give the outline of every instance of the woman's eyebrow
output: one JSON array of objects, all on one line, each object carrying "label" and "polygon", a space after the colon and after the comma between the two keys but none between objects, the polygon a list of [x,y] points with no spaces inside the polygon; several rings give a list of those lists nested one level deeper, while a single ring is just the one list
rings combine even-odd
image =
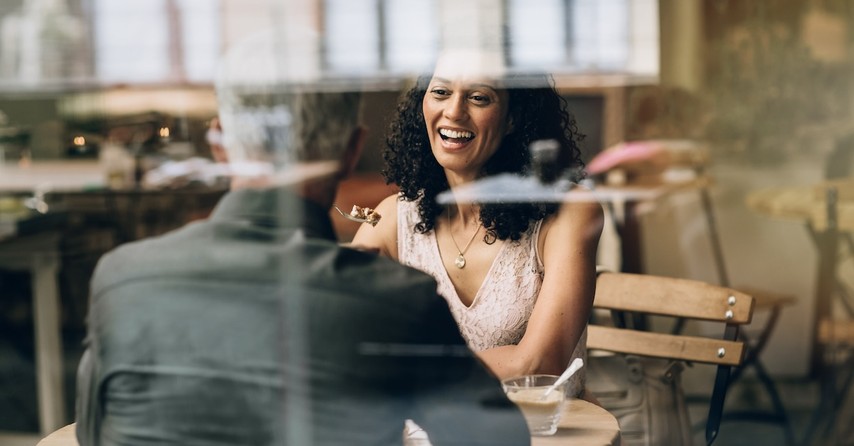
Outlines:
[{"label": "woman's eyebrow", "polygon": [[[500,89],[494,85],[486,83],[472,83],[465,86],[468,88],[487,88],[497,92]],[[432,79],[431,83],[434,82],[449,84],[453,82],[449,79],[446,78],[435,76]]]},{"label": "woman's eyebrow", "polygon": [[496,86],[490,84],[482,83],[475,83],[469,85],[470,88],[474,87],[475,88],[486,88],[492,90],[496,92],[499,90]]}]

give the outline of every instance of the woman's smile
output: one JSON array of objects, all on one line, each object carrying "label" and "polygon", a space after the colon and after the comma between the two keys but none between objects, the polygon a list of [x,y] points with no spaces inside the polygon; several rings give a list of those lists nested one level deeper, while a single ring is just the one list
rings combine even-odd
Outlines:
[{"label": "woman's smile", "polygon": [[475,138],[475,133],[467,130],[461,130],[450,128],[439,128],[438,132],[444,146],[450,150],[461,149]]}]

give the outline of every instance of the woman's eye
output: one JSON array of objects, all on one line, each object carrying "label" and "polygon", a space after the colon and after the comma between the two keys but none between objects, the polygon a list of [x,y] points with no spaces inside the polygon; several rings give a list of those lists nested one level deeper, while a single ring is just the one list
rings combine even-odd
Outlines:
[{"label": "woman's eye", "polygon": [[474,103],[481,104],[487,104],[490,102],[490,98],[486,95],[475,94],[470,96],[470,98]]},{"label": "woman's eye", "polygon": [[446,96],[448,95],[448,91],[442,88],[435,88],[431,90],[431,93],[438,96]]}]

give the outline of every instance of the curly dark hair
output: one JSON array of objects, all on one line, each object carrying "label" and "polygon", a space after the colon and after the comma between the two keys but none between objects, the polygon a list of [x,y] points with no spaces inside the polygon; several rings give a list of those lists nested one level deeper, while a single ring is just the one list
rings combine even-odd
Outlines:
[{"label": "curly dark hair", "polygon": [[[557,166],[582,168],[581,154],[577,143],[584,137],[578,131],[574,117],[569,113],[565,99],[558,94],[550,76],[543,74],[509,81],[507,85],[522,85],[508,89],[508,115],[513,123],[513,131],[504,137],[499,148],[483,167],[480,173],[480,178],[503,173],[529,174],[531,167],[529,145],[535,140],[554,139],[560,144]],[[444,209],[436,202],[436,195],[450,188],[444,172],[432,153],[422,109],[422,104],[431,76],[419,77],[414,87],[406,93],[397,108],[397,114],[391,122],[383,155],[386,165],[383,174],[387,183],[398,184],[403,200],[418,201],[419,220],[414,229],[420,233],[426,233],[435,228],[437,218]],[[497,239],[519,240],[532,223],[556,212],[559,205],[552,203],[485,203],[480,206],[480,220],[486,230],[485,241],[491,244]]]}]

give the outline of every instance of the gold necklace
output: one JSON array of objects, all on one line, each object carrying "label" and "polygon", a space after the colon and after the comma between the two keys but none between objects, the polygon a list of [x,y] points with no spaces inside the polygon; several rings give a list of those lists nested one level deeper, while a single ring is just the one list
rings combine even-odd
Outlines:
[{"label": "gold necklace", "polygon": [[451,223],[450,212],[447,215],[449,226],[449,233],[451,237],[453,243],[458,252],[458,255],[454,261],[455,266],[460,269],[464,268],[466,264],[466,260],[464,255],[479,232],[481,225],[479,222],[475,232],[471,238],[466,245],[461,251],[455,240],[453,234],[451,227]]}]

